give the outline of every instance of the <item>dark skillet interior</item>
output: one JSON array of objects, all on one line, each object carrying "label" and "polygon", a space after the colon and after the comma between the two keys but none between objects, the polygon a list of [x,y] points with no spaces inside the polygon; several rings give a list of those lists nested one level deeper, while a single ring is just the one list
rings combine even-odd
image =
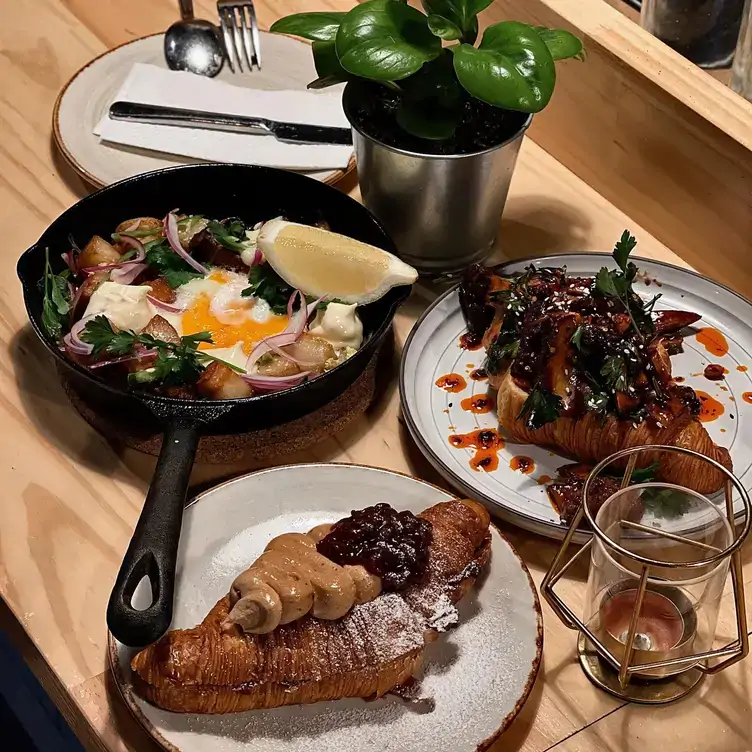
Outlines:
[{"label": "dark skillet interior", "polygon": [[339,191],[313,179],[298,174],[270,168],[240,165],[213,164],[182,166],[140,175],[103,189],[87,197],[63,213],[18,261],[18,273],[23,285],[26,308],[34,329],[64,370],[73,387],[102,413],[128,414],[131,420],[143,420],[146,428],[155,422],[154,413],[164,419],[180,415],[201,421],[204,433],[220,434],[242,432],[274,426],[297,418],[331,401],[353,383],[366,366],[390,327],[395,310],[409,293],[409,287],[395,288],[379,301],[358,309],[364,326],[365,342],[357,354],[331,372],[288,391],[246,399],[225,401],[189,401],[130,392],[110,385],[93,373],[66,360],[41,326],[42,296],[37,282],[43,275],[46,246],[55,272],[65,267],[60,254],[70,249],[69,235],[82,247],[94,233],[108,237],[118,223],[133,216],[162,216],[173,209],[220,219],[237,215],[248,224],[280,216],[309,225],[324,219],[332,230],[392,252],[396,248],[376,219],[360,204]]}]

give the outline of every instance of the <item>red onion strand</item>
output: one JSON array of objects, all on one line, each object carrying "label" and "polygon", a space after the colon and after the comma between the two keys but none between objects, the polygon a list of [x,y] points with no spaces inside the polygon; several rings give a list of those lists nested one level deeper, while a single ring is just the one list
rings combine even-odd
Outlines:
[{"label": "red onion strand", "polygon": [[185,310],[179,306],[167,303],[156,298],[151,295],[147,294],[147,300],[155,307],[170,313],[181,313]]},{"label": "red onion strand", "polygon": [[177,221],[174,213],[170,211],[164,220],[164,227],[165,235],[172,250],[194,269],[200,273],[206,275],[210,274],[208,270],[191,256],[183,247],[179,238]]}]

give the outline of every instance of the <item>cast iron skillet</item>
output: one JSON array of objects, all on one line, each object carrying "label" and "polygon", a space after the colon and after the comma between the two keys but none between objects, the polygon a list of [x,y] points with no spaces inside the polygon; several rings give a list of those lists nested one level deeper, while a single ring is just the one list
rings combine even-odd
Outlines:
[{"label": "cast iron skillet", "polygon": [[[309,225],[324,219],[332,230],[393,252],[396,248],[376,219],[362,205],[335,189],[303,175],[269,168],[242,165],[208,164],[177,167],[143,174],[102,189],[78,202],[55,220],[38,241],[20,257],[17,269],[23,288],[25,304],[32,327],[65,373],[75,390],[101,410],[158,425],[164,432],[163,443],[150,489],[110,597],[106,620],[113,635],[127,646],[142,647],[159,639],[171,624],[177,547],[189,477],[200,435],[244,433],[285,423],[311,412],[333,400],[358,379],[391,328],[392,317],[411,289],[408,285],[393,289],[379,301],[358,309],[364,326],[364,344],[354,356],[323,376],[283,392],[237,400],[195,401],[156,396],[147,392],[127,390],[107,384],[94,373],[67,360],[41,326],[42,295],[38,283],[43,276],[45,248],[49,248],[53,271],[60,272],[64,266],[60,254],[70,249],[69,235],[83,246],[94,233],[107,237],[122,220],[139,216],[163,216],[172,209],[218,218],[238,216],[250,224],[280,216]],[[150,581],[153,602],[146,610],[137,610],[130,604],[135,589],[145,575]]]}]

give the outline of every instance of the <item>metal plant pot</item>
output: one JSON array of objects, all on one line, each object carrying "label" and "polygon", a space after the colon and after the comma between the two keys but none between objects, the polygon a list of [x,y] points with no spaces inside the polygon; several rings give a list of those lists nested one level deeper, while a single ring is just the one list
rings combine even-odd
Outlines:
[{"label": "metal plant pot", "polygon": [[395,242],[400,257],[426,275],[439,275],[460,271],[468,265],[486,258],[496,237],[523,135],[533,118],[529,116],[511,137],[494,147],[475,153],[452,155],[423,154],[386,145],[365,133],[352,115],[356,90],[348,83],[343,100],[345,112],[352,126],[359,181],[364,203],[382,223]]}]

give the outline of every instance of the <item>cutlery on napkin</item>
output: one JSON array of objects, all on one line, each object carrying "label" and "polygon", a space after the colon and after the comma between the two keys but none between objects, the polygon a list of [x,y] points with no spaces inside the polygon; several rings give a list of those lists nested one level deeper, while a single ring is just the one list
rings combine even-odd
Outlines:
[{"label": "cutlery on napkin", "polygon": [[[234,86],[223,81],[196,76],[189,73],[168,70],[152,65],[136,63],[112,101],[198,110],[210,113],[259,118],[293,124],[340,128],[349,128],[341,104],[341,87],[324,92],[295,90],[271,91]],[[346,167],[353,153],[351,145],[295,143],[284,142],[271,135],[220,132],[190,127],[167,126],[112,119],[105,113],[93,131],[106,143],[183,156],[208,161],[243,163],[310,171],[341,168]]]}]

